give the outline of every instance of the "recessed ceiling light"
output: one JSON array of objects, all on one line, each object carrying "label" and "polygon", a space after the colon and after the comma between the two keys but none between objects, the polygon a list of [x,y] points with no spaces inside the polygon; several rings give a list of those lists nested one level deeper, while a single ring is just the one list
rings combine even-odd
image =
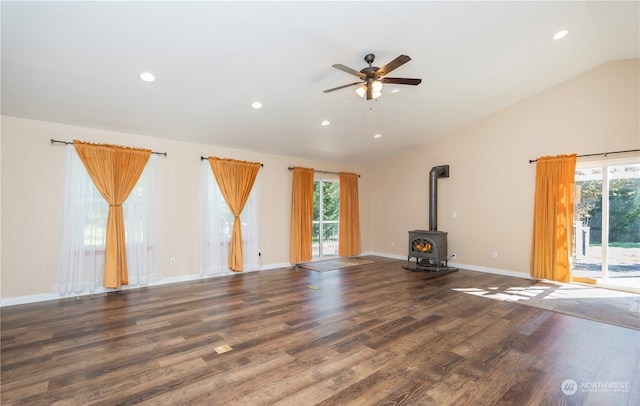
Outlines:
[{"label": "recessed ceiling light", "polygon": [[151,82],[155,81],[155,77],[152,73],[148,72],[142,72],[139,76],[141,80],[145,81],[146,82]]},{"label": "recessed ceiling light", "polygon": [[382,137],[382,134],[378,133],[376,133],[373,137],[376,139],[378,139]]},{"label": "recessed ceiling light", "polygon": [[328,126],[330,123],[331,122],[327,120],[323,120],[321,123],[322,126]]},{"label": "recessed ceiling light", "polygon": [[256,101],[251,104],[251,108],[258,109],[262,108],[262,103],[258,101]]},{"label": "recessed ceiling light", "polygon": [[554,40],[558,40],[564,38],[568,33],[568,31],[566,30],[560,30],[562,31],[558,31],[553,37]]}]

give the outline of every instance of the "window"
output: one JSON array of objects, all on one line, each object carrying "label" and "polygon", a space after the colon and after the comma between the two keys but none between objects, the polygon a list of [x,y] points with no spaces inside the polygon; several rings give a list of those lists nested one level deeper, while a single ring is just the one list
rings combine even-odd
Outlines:
[{"label": "window", "polygon": [[[61,294],[92,292],[102,289],[106,230],[108,211],[108,204],[96,188],[72,145],[67,145],[65,163],[61,244],[53,290]],[[129,285],[143,285],[161,279],[157,259],[158,254],[157,233],[156,228],[158,224],[156,183],[157,173],[156,156],[152,154],[141,177],[123,206],[126,234],[126,244]]]},{"label": "window", "polygon": [[[213,174],[210,164],[207,160],[202,160],[202,188],[200,271],[201,276],[210,276],[234,273],[228,268],[228,262],[232,230],[234,217],[224,199]],[[241,223],[243,259],[243,271],[254,271],[260,269],[260,257],[258,227],[258,203],[260,174],[258,173],[249,198],[240,216]]]}]

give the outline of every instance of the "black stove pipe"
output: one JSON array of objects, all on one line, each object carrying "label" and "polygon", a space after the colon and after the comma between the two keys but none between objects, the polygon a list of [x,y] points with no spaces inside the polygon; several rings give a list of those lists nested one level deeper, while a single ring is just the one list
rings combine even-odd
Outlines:
[{"label": "black stove pipe", "polygon": [[429,206],[429,231],[437,231],[437,178],[449,178],[449,165],[442,165],[440,166],[436,166],[432,168],[429,174],[430,175],[429,190],[429,197],[430,201]]}]

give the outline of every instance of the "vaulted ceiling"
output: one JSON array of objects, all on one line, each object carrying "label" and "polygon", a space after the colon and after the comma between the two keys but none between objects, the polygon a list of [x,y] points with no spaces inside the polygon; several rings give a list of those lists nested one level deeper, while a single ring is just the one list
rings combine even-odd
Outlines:
[{"label": "vaulted ceiling", "polygon": [[[639,2],[582,1],[482,2],[393,1],[353,2],[184,2],[21,2],[1,1],[1,90],[2,114],[276,154],[365,164],[447,134],[606,61],[640,56]],[[382,66],[403,53],[413,59],[388,76],[423,79],[419,86],[385,85],[380,99],[368,101],[356,96],[355,86],[326,94],[323,90],[351,83],[358,78],[330,66],[340,63],[360,71],[367,53],[376,54],[375,66]],[[138,77],[145,70],[153,73],[157,79],[149,84]],[[564,39],[553,41],[553,34],[562,29],[570,31]],[[250,107],[255,100],[263,103],[261,110]]]}]

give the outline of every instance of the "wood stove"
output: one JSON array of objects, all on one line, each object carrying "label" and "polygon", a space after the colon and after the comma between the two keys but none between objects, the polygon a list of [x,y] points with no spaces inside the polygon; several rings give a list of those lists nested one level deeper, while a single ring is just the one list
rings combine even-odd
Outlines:
[{"label": "wood stove", "polygon": [[[436,166],[430,171],[429,192],[429,230],[419,230],[409,231],[408,257],[405,269],[413,270],[426,271],[439,274],[457,271],[457,269],[448,267],[447,244],[447,232],[437,231],[437,178],[449,177],[449,165]],[[416,262],[411,262],[413,257]]]}]

